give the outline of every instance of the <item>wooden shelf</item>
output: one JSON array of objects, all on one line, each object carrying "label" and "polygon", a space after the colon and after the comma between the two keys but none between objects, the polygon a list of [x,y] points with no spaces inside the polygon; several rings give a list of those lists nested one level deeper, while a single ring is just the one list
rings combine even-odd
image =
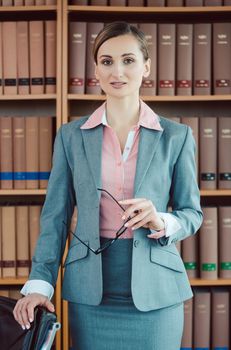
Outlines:
[{"label": "wooden shelf", "polygon": [[4,189],[6,190],[2,189],[0,191],[0,196],[6,195],[10,195],[14,196],[19,195],[25,196],[26,195],[46,195],[46,189]]},{"label": "wooden shelf", "polygon": [[204,197],[209,196],[207,197],[212,196],[231,196],[231,190],[200,190],[201,197],[202,196]]},{"label": "wooden shelf", "polygon": [[[192,101],[196,101],[194,102],[203,101],[231,101],[231,95],[204,95],[182,96],[177,96],[173,95],[175,96],[141,96],[141,99],[148,102],[165,102]],[[67,98],[70,100],[105,100],[105,95],[82,94],[68,94]]]},{"label": "wooden shelf", "polygon": [[34,94],[30,94],[28,95],[0,95],[0,100],[56,100],[57,96],[56,94],[38,94],[40,95]]},{"label": "wooden shelf", "polygon": [[28,279],[28,277],[16,277],[12,278],[0,278],[0,285],[23,285]]},{"label": "wooden shelf", "polygon": [[7,12],[28,12],[49,11],[55,11],[57,10],[57,6],[56,5],[48,6],[43,5],[45,6],[0,6],[0,13]]},{"label": "wooden shelf", "polygon": [[231,279],[223,279],[209,280],[201,279],[197,278],[199,279],[190,279],[190,282],[191,286],[231,286]]}]

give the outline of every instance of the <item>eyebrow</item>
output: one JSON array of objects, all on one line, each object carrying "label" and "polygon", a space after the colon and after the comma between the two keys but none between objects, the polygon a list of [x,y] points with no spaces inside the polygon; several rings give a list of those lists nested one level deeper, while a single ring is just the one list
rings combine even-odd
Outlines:
[{"label": "eyebrow", "polygon": [[[135,56],[135,54],[133,53],[126,53],[122,54],[122,58],[123,57],[131,55]],[[110,58],[112,58],[112,56],[108,55],[101,55],[99,58],[105,57]]]}]

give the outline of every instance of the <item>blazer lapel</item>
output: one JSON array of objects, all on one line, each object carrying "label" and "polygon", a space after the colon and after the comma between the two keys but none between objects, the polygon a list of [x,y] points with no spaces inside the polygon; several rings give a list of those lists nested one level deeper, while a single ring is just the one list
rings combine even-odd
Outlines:
[{"label": "blazer lapel", "polygon": [[135,198],[137,192],[138,192],[146,173],[155,154],[160,139],[162,135],[163,131],[149,129],[147,128],[141,127],[140,134],[138,153],[136,168],[135,180],[134,185],[134,196]]},{"label": "blazer lapel", "polygon": [[[100,125],[96,127],[91,129],[83,129],[81,130],[83,139],[84,147],[86,152],[86,156],[88,161],[89,167],[91,171],[94,181],[96,188],[101,187],[101,169],[102,149],[103,131],[103,127],[104,126]],[[97,191],[98,195],[99,199],[100,197],[100,191]]]}]

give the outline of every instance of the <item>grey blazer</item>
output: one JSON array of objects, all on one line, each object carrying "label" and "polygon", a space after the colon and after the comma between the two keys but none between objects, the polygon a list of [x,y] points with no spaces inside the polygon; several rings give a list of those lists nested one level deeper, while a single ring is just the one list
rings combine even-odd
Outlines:
[{"label": "grey blazer", "polygon": [[[134,188],[134,197],[144,197],[152,200],[159,212],[167,212],[168,206],[171,202],[172,213],[179,222],[181,227],[178,231],[169,237],[165,237],[158,240],[147,238],[148,229],[142,228],[135,230],[133,241],[132,272],[132,295],[134,303],[139,310],[146,311],[166,307],[183,301],[192,297],[192,292],[183,263],[174,243],[195,233],[199,228],[202,222],[202,214],[195,167],[195,145],[190,127],[159,117],[159,122],[164,130],[160,131],[141,127],[138,155]],[[98,248],[100,244],[99,237],[99,208],[100,194],[96,187],[101,187],[101,155],[103,132],[103,125],[90,129],[80,129],[86,118],[62,126],[56,136],[53,159],[53,166],[50,177],[46,197],[41,216],[41,232],[37,244],[32,266],[32,270],[29,278],[45,280],[54,286],[56,282],[58,271],[63,254],[68,232],[65,222],[69,226],[74,206],[77,205],[78,215],[76,234],[94,248]],[[102,268],[101,255],[95,255],[73,237],[64,265],[65,271],[62,289],[63,298],[72,302],[97,305],[102,301]]]}]

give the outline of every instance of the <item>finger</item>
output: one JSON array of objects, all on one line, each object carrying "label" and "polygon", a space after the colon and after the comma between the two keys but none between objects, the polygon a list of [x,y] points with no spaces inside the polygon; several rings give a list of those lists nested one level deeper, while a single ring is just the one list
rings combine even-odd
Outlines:
[{"label": "finger", "polygon": [[50,312],[54,312],[55,311],[55,307],[54,306],[48,298],[45,303],[45,306]]},{"label": "finger", "polygon": [[138,228],[142,227],[150,221],[151,216],[150,213],[151,215],[150,211],[143,219],[132,225],[132,230],[138,229]]},{"label": "finger", "polygon": [[151,201],[147,200],[143,200],[138,203],[131,205],[127,208],[123,214],[122,218],[123,220],[127,218],[132,217],[133,213],[137,211],[140,212],[144,212],[146,208],[147,208],[153,205],[152,204]]},{"label": "finger", "polygon": [[154,239],[158,239],[164,236],[165,236],[165,232],[166,231],[162,230],[159,232],[152,233],[146,236],[149,238]]},{"label": "finger", "polygon": [[30,303],[25,303],[22,308],[21,311],[21,316],[23,323],[24,327],[27,329],[31,328],[30,327],[30,324],[28,312],[28,308],[32,306],[33,307],[35,307],[33,303],[29,302]]},{"label": "finger", "polygon": [[21,316],[21,298],[16,304],[14,309],[13,312],[14,317],[18,323],[19,323],[22,327],[23,323]]},{"label": "finger", "polygon": [[140,227],[147,223],[149,221],[150,221],[151,212],[152,214],[151,210],[147,210],[147,209],[140,212],[140,213],[136,215],[132,218],[126,223],[123,225],[126,227],[138,228],[136,224],[139,223],[139,224],[142,223],[142,225]]},{"label": "finger", "polygon": [[24,299],[19,305],[17,311],[17,317],[19,324],[23,327],[21,328],[26,329],[26,323],[28,323],[24,321],[24,315],[25,311],[24,311],[26,306],[26,302]]},{"label": "finger", "polygon": [[145,198],[130,198],[132,199],[128,199],[117,201],[121,204],[127,205],[131,204],[134,204],[139,202],[145,200]]}]

